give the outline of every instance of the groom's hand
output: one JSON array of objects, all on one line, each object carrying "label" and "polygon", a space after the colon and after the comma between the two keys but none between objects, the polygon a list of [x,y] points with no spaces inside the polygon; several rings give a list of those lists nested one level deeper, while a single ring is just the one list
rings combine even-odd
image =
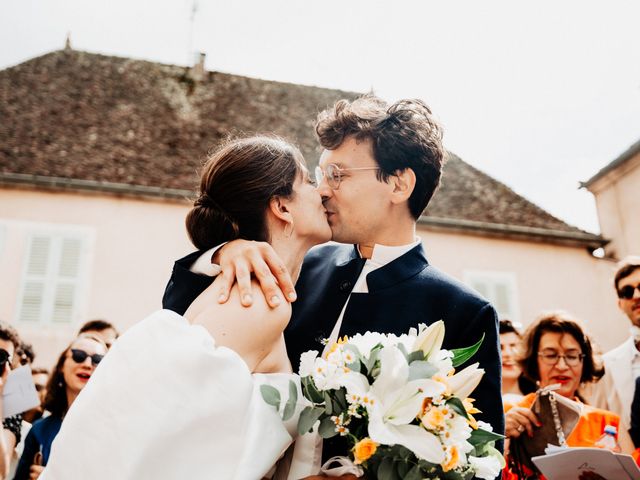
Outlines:
[{"label": "groom's hand", "polygon": [[274,308],[285,299],[291,302],[296,299],[295,289],[289,273],[281,259],[268,243],[238,239],[227,243],[214,254],[212,262],[220,265],[222,271],[218,296],[218,302],[225,303],[228,299],[231,288],[237,281],[242,305],[249,307],[253,303],[251,283],[252,272],[260,285],[263,293],[269,305]]}]

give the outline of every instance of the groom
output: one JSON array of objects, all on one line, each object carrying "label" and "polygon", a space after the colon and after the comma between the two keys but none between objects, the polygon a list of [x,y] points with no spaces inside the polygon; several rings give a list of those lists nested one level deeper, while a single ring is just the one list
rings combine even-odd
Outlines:
[{"label": "groom", "polygon": [[[490,304],[469,288],[430,265],[420,239],[416,235],[416,223],[439,185],[445,152],[442,143],[442,131],[428,107],[420,100],[401,100],[390,106],[374,96],[366,96],[351,102],[342,100],[319,115],[315,130],[324,149],[316,175],[334,242],[312,249],[305,258],[296,288],[299,299],[293,305],[292,318],[285,332],[287,349],[294,371],[298,369],[301,352],[323,349],[319,341],[369,331],[400,334],[421,323],[429,324],[442,319],[447,327],[443,348],[451,349],[472,345],[484,335],[482,346],[472,361],[478,361],[486,373],[473,395],[482,414],[478,418],[490,423],[497,432],[503,432],[504,424],[501,394],[501,369],[496,312]],[[254,271],[261,282],[271,305],[281,302],[280,292],[269,272],[270,268],[289,300],[295,297],[288,275],[277,267],[278,261],[267,245],[238,240],[225,245],[216,255],[228,280],[220,293],[223,302],[236,276],[244,304],[251,303],[250,271]],[[177,261],[163,299],[163,306],[182,314],[199,293],[212,283],[211,277],[197,273],[207,273],[212,252],[198,252]],[[334,438],[324,443],[323,459],[346,453],[346,446]]]}]

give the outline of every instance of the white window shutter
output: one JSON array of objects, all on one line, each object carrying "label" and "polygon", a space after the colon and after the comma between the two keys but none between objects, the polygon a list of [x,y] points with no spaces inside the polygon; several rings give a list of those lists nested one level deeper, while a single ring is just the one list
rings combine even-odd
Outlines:
[{"label": "white window shutter", "polygon": [[26,281],[23,289],[22,300],[20,308],[20,313],[19,320],[25,322],[38,322],[40,319],[43,305],[44,287],[44,281]]},{"label": "white window shutter", "polygon": [[48,232],[39,232],[31,235],[29,245],[19,306],[18,321],[36,323],[68,324],[72,322],[77,309],[83,273],[83,256],[86,252],[87,237],[76,230],[60,228],[55,228]]}]

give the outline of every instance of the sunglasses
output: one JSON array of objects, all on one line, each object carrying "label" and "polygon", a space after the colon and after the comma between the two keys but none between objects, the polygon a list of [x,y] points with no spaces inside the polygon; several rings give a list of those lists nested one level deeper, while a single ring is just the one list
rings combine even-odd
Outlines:
[{"label": "sunglasses", "polygon": [[101,361],[105,355],[97,354],[89,355],[86,351],[78,349],[71,349],[71,357],[74,362],[80,364],[84,363],[87,358],[89,357],[93,366],[97,366]]},{"label": "sunglasses", "polygon": [[640,284],[638,284],[634,286],[630,285],[624,287],[619,290],[618,291],[618,297],[621,299],[627,299],[627,300],[632,298],[636,289],[640,292]]},{"label": "sunglasses", "polygon": [[11,360],[11,355],[7,350],[0,348],[0,365],[2,365]]}]

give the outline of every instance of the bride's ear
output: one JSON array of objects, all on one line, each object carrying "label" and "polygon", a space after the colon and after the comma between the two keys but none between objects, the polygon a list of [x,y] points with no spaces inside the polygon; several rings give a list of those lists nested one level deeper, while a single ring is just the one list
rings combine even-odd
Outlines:
[{"label": "bride's ear", "polygon": [[293,219],[285,197],[275,196],[269,202],[269,211],[278,219],[286,223],[292,223]]}]

